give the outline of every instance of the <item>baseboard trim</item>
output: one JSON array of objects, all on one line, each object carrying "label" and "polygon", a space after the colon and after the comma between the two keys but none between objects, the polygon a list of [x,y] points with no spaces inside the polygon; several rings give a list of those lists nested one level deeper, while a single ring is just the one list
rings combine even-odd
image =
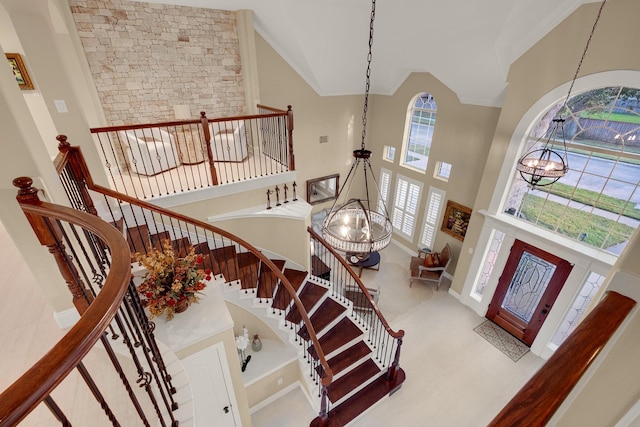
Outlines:
[{"label": "baseboard trim", "polygon": [[75,308],[71,308],[60,312],[54,312],[53,317],[57,324],[60,329],[65,330],[71,328],[80,318],[80,316]]}]

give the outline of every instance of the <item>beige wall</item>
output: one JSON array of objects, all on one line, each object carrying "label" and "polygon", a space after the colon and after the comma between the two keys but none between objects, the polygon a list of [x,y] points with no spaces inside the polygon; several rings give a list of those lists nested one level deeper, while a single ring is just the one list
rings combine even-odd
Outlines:
[{"label": "beige wall", "polygon": [[[374,152],[374,165],[376,174],[381,166],[392,171],[393,175],[392,180],[391,195],[395,187],[395,178],[400,174],[423,183],[423,189],[413,238],[410,242],[394,234],[395,239],[410,248],[418,248],[425,211],[426,199],[430,186],[446,191],[447,199],[469,207],[473,206],[493,132],[500,110],[496,108],[467,105],[460,102],[455,94],[429,73],[412,73],[392,96],[377,95],[372,97],[367,131],[370,149]],[[431,150],[426,173],[420,173],[401,166],[400,161],[408,106],[414,97],[423,92],[429,92],[436,101],[438,109]],[[437,232],[434,248],[438,250],[447,243],[451,245],[453,258],[449,273],[454,274],[462,242],[442,232]],[[433,178],[436,161],[444,161],[452,165],[450,180],[446,182]],[[396,148],[395,160],[391,163],[381,160],[385,144]],[[375,77],[375,70],[372,70],[372,81]],[[393,202],[392,195],[389,204]]]},{"label": "beige wall", "polygon": [[[508,75],[509,86],[486,161],[484,170],[473,207],[476,212],[483,208],[497,213],[500,194],[505,183],[499,178],[507,152],[512,144],[519,144],[523,135],[515,135],[522,118],[537,101],[549,92],[562,85],[568,86],[575,72],[600,5],[596,3],[582,6],[549,33],[539,42],[512,64]],[[580,76],[611,70],[640,70],[640,56],[631,54],[637,49],[637,42],[640,38],[640,29],[634,19],[640,12],[640,3],[632,0],[614,0],[606,4],[585,60],[581,68]],[[452,288],[457,292],[461,292],[472,258],[467,249],[473,249],[479,244],[478,240],[483,222],[482,216],[474,214],[468,231]],[[559,96],[546,106],[541,107],[541,111],[566,97],[566,91],[562,91]],[[614,80],[608,84],[617,84]]]},{"label": "beige wall", "polygon": [[[352,150],[359,148],[360,143],[363,96],[347,96],[321,97],[281,58],[265,40],[256,33],[256,44],[261,103],[280,108],[292,105],[294,113],[294,149],[297,173],[298,195],[306,199],[306,180],[332,174],[339,173],[342,182],[346,176],[353,160]],[[332,204],[328,203],[314,205],[314,211],[320,210]],[[328,143],[319,144],[319,136],[328,136]]]}]

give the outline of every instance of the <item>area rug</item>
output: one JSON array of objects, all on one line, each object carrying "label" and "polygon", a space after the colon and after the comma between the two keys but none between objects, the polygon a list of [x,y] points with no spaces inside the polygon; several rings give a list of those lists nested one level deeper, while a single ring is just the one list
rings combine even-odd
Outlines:
[{"label": "area rug", "polygon": [[490,343],[515,362],[516,362],[525,354],[529,351],[529,347],[489,320],[486,320],[473,330],[476,332]]}]

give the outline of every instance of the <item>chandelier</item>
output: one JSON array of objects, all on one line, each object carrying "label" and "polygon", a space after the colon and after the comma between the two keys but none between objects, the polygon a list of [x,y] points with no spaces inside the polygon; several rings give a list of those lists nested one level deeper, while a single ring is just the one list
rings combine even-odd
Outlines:
[{"label": "chandelier", "polygon": [[[380,191],[370,161],[371,152],[365,148],[365,143],[372,53],[373,31],[376,0],[372,0],[372,5],[369,34],[369,49],[367,59],[366,81],[362,122],[363,126],[361,144],[360,149],[353,151],[354,161],[333,205],[323,224],[323,237],[331,247],[339,251],[355,255],[363,259],[368,257],[370,253],[384,249],[390,242],[393,228],[383,199],[379,197]],[[364,197],[349,197],[351,187],[359,170],[364,174]],[[376,191],[374,200],[370,192],[374,187]],[[372,209],[373,203],[378,203],[378,210]]]},{"label": "chandelier", "polygon": [[[567,174],[569,168],[567,156],[567,150],[564,129],[565,120],[562,117],[553,119],[553,126],[542,149],[534,147],[540,147],[542,137],[538,139],[534,145],[532,150],[523,155],[516,163],[516,169],[524,180],[532,187],[539,186],[537,187],[546,186],[554,183]],[[571,83],[563,105],[558,112],[562,114],[566,112],[571,93],[588,49],[604,6],[607,0],[603,0],[577,68]],[[553,143],[562,142],[562,151],[561,153],[553,149]]]}]

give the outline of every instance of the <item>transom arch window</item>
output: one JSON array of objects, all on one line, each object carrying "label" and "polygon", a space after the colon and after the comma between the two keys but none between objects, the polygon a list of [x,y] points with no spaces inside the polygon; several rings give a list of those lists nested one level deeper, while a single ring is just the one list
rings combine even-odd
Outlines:
[{"label": "transom arch window", "polygon": [[[504,207],[504,211],[539,227],[551,230],[586,245],[592,246],[619,255],[640,223],[640,88],[608,86],[579,93],[568,100],[566,111],[561,111],[563,102],[553,105],[535,122],[530,126],[531,131],[525,139],[525,146],[529,149],[540,136],[548,132],[553,119],[561,112],[565,122],[565,137],[567,142],[569,173],[551,186],[529,188],[516,171]],[[562,144],[559,140],[554,149],[562,151]]]},{"label": "transom arch window", "polygon": [[405,133],[402,150],[402,155],[400,161],[400,165],[407,168],[424,173],[427,168],[432,141],[433,133],[436,121],[437,106],[433,97],[429,93],[425,92],[415,96],[411,101],[408,108],[405,129]]}]

